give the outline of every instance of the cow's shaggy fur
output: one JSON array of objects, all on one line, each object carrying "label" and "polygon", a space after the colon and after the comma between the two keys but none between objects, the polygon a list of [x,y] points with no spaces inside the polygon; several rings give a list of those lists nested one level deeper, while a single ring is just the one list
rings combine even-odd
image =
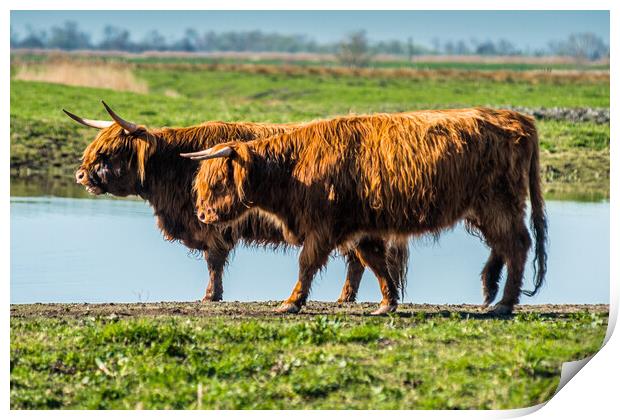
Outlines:
[{"label": "cow's shaggy fur", "polygon": [[[90,189],[98,193],[108,192],[117,195],[137,194],[152,205],[158,226],[167,240],[181,242],[190,249],[203,252],[209,268],[210,281],[203,300],[221,300],[223,291],[222,276],[229,254],[239,241],[248,245],[276,247],[299,243],[296,237],[284,237],[278,221],[254,213],[238,223],[223,227],[206,226],[195,218],[195,200],[191,191],[193,178],[198,167],[197,163],[180,157],[179,153],[190,152],[213,146],[231,138],[238,138],[245,141],[288,131],[297,126],[290,124],[268,124],[209,122],[194,127],[177,128],[148,129],[141,127],[136,133],[128,134],[117,124],[100,131],[97,137],[84,151],[82,164],[77,171],[87,175],[80,181]],[[364,269],[363,263],[354,251],[348,251],[346,255],[348,270],[346,282],[340,297],[340,301],[354,301]],[[399,248],[387,253],[405,253],[396,261],[388,261],[397,274],[403,271],[407,263],[407,244],[398,244]],[[383,239],[367,239],[372,246],[383,247]],[[395,278],[399,285],[403,281]]]},{"label": "cow's shaggy fur", "polygon": [[482,272],[485,304],[490,304],[496,297],[501,270],[506,264],[508,275],[503,297],[496,307],[498,313],[510,312],[519,299],[530,237],[524,220],[528,188],[532,207],[531,221],[535,240],[535,289],[530,294],[536,293],[542,285],[546,269],[546,221],[540,183],[538,138],[533,119],[513,111],[475,108],[471,109],[424,111],[402,114],[380,114],[368,116],[351,116],[316,122],[286,133],[245,143],[233,142],[217,146],[211,152],[229,151],[230,157],[203,161],[194,183],[199,211],[207,212],[212,222],[225,222],[239,218],[250,209],[256,208],[280,218],[290,235],[304,238],[298,284],[285,305],[302,306],[308,295],[313,274],[324,264],[331,249],[349,242],[356,242],[361,234],[398,237],[438,233],[464,219],[469,228],[480,232],[491,249],[491,255]]}]

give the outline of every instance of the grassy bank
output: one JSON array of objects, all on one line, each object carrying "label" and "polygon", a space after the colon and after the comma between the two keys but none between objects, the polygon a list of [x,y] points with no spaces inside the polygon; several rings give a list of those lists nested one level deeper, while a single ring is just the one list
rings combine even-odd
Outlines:
[{"label": "grassy bank", "polygon": [[[457,77],[440,79],[340,76],[316,74],[291,74],[275,71],[270,74],[234,71],[170,68],[163,64],[159,67],[148,66],[135,68],[128,79],[125,70],[109,80],[109,89],[73,86],[33,81],[11,80],[11,168],[16,173],[44,172],[69,177],[77,165],[83,148],[94,136],[94,131],[81,128],[69,121],[61,111],[63,107],[90,118],[107,119],[99,101],[105,99],[127,118],[152,126],[181,126],[194,124],[207,120],[287,122],[304,121],[350,113],[392,112],[419,109],[477,106],[582,107],[609,107],[609,82],[554,83],[537,80],[496,81],[492,78],[464,79]],[[539,121],[542,148],[549,153],[542,156],[546,191],[558,195],[566,193],[603,198],[609,197],[609,124],[575,123],[564,121]],[[142,94],[120,90],[132,90],[132,80],[148,92]],[[68,79],[86,79],[88,75],[67,74]],[[19,75],[19,69],[13,68],[13,76]],[[32,71],[28,75],[31,79],[36,72]],[[54,81],[60,76],[54,72]]]},{"label": "grassy bank", "polygon": [[586,357],[599,349],[606,331],[607,306],[545,306],[520,308],[514,318],[485,319],[479,307],[439,307],[403,305],[397,315],[383,318],[365,316],[370,306],[356,303],[340,309],[331,304],[311,303],[302,316],[275,316],[271,311],[276,302],[264,304],[223,304],[12,305],[11,312],[11,408],[207,408],[293,408],[420,409],[521,408],[549,400],[557,387],[562,362]]}]

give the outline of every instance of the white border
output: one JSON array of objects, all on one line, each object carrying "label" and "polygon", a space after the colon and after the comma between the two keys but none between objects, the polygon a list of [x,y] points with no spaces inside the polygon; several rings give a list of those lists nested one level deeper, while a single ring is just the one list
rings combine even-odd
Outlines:
[{"label": "white border", "polygon": [[[183,0],[161,3],[146,1],[108,0],[104,2],[92,0],[87,3],[75,0],[55,1],[16,1],[10,0],[2,3],[5,9],[0,18],[0,27],[4,29],[2,64],[0,71],[3,86],[1,123],[5,133],[3,146],[0,150],[5,168],[0,174],[3,203],[1,210],[3,227],[2,232],[10,232],[9,205],[9,146],[10,130],[8,110],[10,106],[9,53],[10,10],[144,10],[148,9],[169,10],[193,10],[197,9],[230,10],[257,9],[322,10],[358,9],[371,10],[611,10],[611,92],[617,91],[617,48],[614,41],[619,40],[618,2],[598,0],[583,1],[565,0],[555,0],[544,3],[539,0],[503,1],[478,1],[436,0],[432,2],[348,0],[334,1],[319,0],[290,2],[282,0],[263,1],[259,3],[245,0],[211,3]],[[611,258],[611,306],[609,340],[600,352],[585,366],[581,372],[541,409],[531,414],[532,418],[571,418],[575,416],[593,418],[607,418],[618,412],[617,387],[620,364],[614,355],[619,354],[620,344],[616,334],[610,335],[617,319],[618,305],[618,285],[619,273],[617,260]],[[314,411],[227,412],[225,416],[238,417],[268,417],[272,419],[294,416],[298,418],[332,415],[368,418],[379,416],[434,418],[456,417],[461,418],[496,418],[513,417],[529,413],[531,409],[506,411],[473,411],[457,412],[437,411],[395,412],[381,413],[365,411],[318,412]],[[184,415],[218,415],[224,413],[158,412],[71,412],[65,411],[39,412],[11,411],[10,415],[16,417],[37,417],[48,416],[55,417],[112,416],[133,417],[137,415],[155,418]],[[617,215],[618,174],[614,164],[617,158],[617,148],[614,143],[618,137],[618,118],[616,95],[611,95],[611,153],[612,157],[611,188],[611,215]],[[9,317],[6,316],[0,338],[4,348],[2,363],[3,380],[0,395],[5,410],[9,411]],[[1,267],[5,314],[9,313],[10,237],[5,233],[2,243]],[[619,233],[617,218],[612,216],[610,223],[610,255],[620,255],[618,244]]]}]

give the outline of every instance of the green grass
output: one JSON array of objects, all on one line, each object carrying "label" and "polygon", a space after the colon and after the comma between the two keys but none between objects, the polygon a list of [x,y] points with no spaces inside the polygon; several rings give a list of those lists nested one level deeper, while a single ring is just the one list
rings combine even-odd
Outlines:
[{"label": "green grass", "polygon": [[597,124],[589,122],[577,123],[562,121],[542,121],[537,124],[539,132],[540,144],[543,149],[553,152],[558,152],[573,149],[579,149],[602,150],[609,149],[610,145],[610,124]]},{"label": "green grass", "polygon": [[582,312],[563,318],[547,318],[538,314],[519,314],[512,320],[460,319],[457,313],[450,317],[420,314],[411,318],[368,318],[337,316],[249,318],[229,317],[216,318],[169,316],[128,318],[106,317],[60,319],[40,318],[11,318],[10,383],[11,408],[45,409],[50,408],[174,408],[181,409],[204,408],[338,408],[373,409],[520,408],[544,402],[552,396],[557,386],[562,362],[586,357],[599,350],[606,328],[606,315]]},{"label": "green grass", "polygon": [[248,102],[268,102],[271,109],[285,106],[290,114],[287,118],[292,119],[314,118],[350,112],[373,112],[483,105],[501,106],[506,105],[537,106],[582,106],[609,107],[609,84],[578,83],[567,86],[559,84],[544,83],[534,84],[524,82],[502,83],[486,80],[462,80],[458,79],[438,80],[387,78],[367,78],[344,76],[291,76],[283,74],[268,75],[228,72],[178,72],[144,69],[136,72],[137,76],[147,81],[155,94],[172,87],[185,97],[194,99],[225,98],[228,103],[243,105]]}]

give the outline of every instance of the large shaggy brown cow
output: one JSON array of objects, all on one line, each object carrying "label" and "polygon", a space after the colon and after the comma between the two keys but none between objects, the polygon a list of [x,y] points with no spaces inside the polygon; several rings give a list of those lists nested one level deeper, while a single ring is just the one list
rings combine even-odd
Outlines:
[{"label": "large shaggy brown cow", "polygon": [[[101,130],[94,141],[85,149],[81,165],[76,173],[77,182],[85,186],[93,194],[109,193],[117,196],[138,195],[152,205],[159,227],[167,240],[178,240],[190,249],[204,252],[210,278],[203,301],[217,301],[222,299],[223,290],[222,276],[229,254],[239,241],[251,245],[278,247],[289,244],[300,244],[297,238],[285,238],[279,226],[267,217],[252,214],[241,223],[226,227],[209,227],[197,221],[195,214],[195,200],[192,194],[192,181],[199,164],[180,157],[179,153],[200,150],[220,143],[233,137],[244,141],[288,131],[298,126],[291,124],[268,124],[209,122],[193,127],[151,129],[123,120],[103,103],[114,121],[99,121],[84,119],[66,111],[67,115],[81,124]],[[406,244],[387,245],[381,238],[366,238],[361,245],[387,254],[387,259],[394,281],[400,284],[404,281],[408,252]],[[350,302],[355,300],[365,265],[357,256],[356,250],[346,252],[347,276],[339,301]],[[378,258],[373,251],[373,258]]]},{"label": "large shaggy brown cow", "polygon": [[238,219],[255,207],[279,218],[291,236],[304,237],[304,246],[299,259],[299,278],[293,293],[282,305],[281,311],[297,312],[306,301],[314,274],[324,265],[331,250],[346,243],[355,243],[360,234],[403,237],[411,235],[436,234],[461,220],[482,235],[491,249],[491,254],[482,272],[484,301],[487,306],[495,299],[502,267],[507,265],[507,279],[503,296],[493,311],[499,314],[510,313],[520,297],[524,267],[531,240],[524,220],[528,188],[531,202],[531,220],[535,241],[535,289],[527,295],[535,294],[542,285],[546,269],[546,221],[540,183],[538,138],[533,119],[513,111],[474,108],[470,109],[426,111],[392,115],[351,116],[316,122],[286,133],[245,143],[231,142],[185,156],[194,159],[213,159],[203,162],[194,182],[197,199],[198,218],[205,223],[222,223]]}]

